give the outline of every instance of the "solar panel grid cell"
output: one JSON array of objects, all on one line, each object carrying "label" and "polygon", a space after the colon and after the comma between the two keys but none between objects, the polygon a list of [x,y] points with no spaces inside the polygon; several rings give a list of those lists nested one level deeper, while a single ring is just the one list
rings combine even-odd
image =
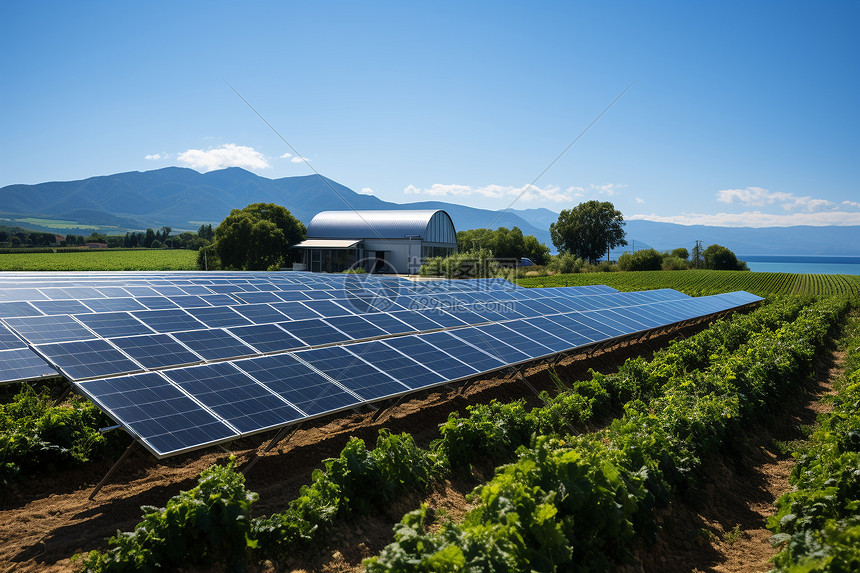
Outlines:
[{"label": "solar panel grid cell", "polygon": [[225,424],[211,413],[195,402],[158,373],[146,373],[138,375],[82,382],[75,384],[79,388],[126,428],[132,432],[158,457],[169,456],[183,451],[221,442],[238,436],[238,432]]},{"label": "solar panel grid cell", "polygon": [[145,367],[149,369],[155,369],[190,364],[202,361],[202,357],[194,353],[167,334],[150,335],[116,338],[109,339],[111,343]]},{"label": "solar panel grid cell", "polygon": [[269,390],[229,363],[218,363],[165,371],[166,376],[243,434],[249,434],[264,430],[300,419],[303,415],[282,398]]},{"label": "solar panel grid cell", "polygon": [[58,376],[57,372],[41,357],[28,348],[17,348],[13,349],[0,350],[0,383],[6,383]]},{"label": "solar panel grid cell", "polygon": [[343,409],[359,403],[363,401],[289,354],[279,354],[270,356],[241,360],[233,363],[239,368],[253,377],[273,392],[281,396],[303,412],[308,416],[314,416]]},{"label": "solar panel grid cell", "polygon": [[61,371],[68,378],[73,381],[133,372],[142,370],[141,366],[131,360],[103,339],[68,342],[40,345],[35,348]]}]

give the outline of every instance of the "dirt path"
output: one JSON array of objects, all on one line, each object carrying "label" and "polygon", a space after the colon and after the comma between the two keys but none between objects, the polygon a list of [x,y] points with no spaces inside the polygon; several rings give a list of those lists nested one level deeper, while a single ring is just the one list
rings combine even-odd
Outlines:
[{"label": "dirt path", "polygon": [[[83,468],[33,477],[0,494],[0,572],[66,572],[74,569],[69,559],[73,554],[106,547],[106,539],[117,532],[130,530],[140,521],[142,505],[163,506],[170,497],[195,485],[199,472],[214,463],[225,463],[230,453],[235,454],[240,468],[266,445],[271,435],[231,443],[229,452],[213,449],[159,461],[140,448],[128,458],[94,500],[87,499],[93,488],[109,469],[114,460],[91,464]],[[337,456],[349,438],[355,435],[373,445],[380,428],[410,432],[422,447],[438,436],[438,427],[452,410],[463,412],[469,404],[524,399],[534,406],[541,402],[531,389],[556,392],[545,365],[526,370],[527,385],[511,378],[495,378],[457,386],[444,387],[418,395],[386,409],[376,421],[368,411],[322,419],[301,428],[290,439],[263,456],[247,475],[247,487],[261,496],[254,507],[254,515],[266,515],[282,510],[325,458]],[[379,515],[363,518],[339,526],[311,555],[297,555],[288,566],[297,570],[320,571],[345,571],[358,569],[362,558],[376,553],[391,540],[391,528],[406,512],[419,506],[422,498],[407,499]],[[568,356],[555,367],[562,379],[573,380],[586,378],[590,367],[609,373],[630,356],[647,355],[679,336],[687,336],[707,326],[700,325],[655,336],[637,344],[624,343],[590,355]],[[466,510],[465,496],[477,483],[445,482],[429,493],[426,500],[456,516]]]},{"label": "dirt path", "polygon": [[803,430],[814,424],[818,414],[828,412],[833,407],[822,399],[833,392],[833,382],[841,373],[845,353],[829,351],[819,359],[814,377],[805,390],[796,396],[779,415],[768,418],[753,426],[741,442],[734,444],[732,453],[707,467],[704,474],[710,477],[702,488],[676,501],[661,515],[662,529],[658,543],[653,546],[640,546],[639,555],[646,573],[703,571],[725,573],[739,573],[768,572],[772,567],[769,561],[777,552],[768,541],[773,533],[766,529],[767,518],[776,512],[775,501],[790,489],[788,478],[794,465],[794,459],[781,451],[777,443],[805,439]]}]

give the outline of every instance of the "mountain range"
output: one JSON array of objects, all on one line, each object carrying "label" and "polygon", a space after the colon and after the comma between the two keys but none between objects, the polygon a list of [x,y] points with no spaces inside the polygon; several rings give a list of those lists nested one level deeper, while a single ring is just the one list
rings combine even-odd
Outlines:
[{"label": "mountain range", "polygon": [[[545,208],[499,211],[486,210],[438,201],[391,203],[370,195],[360,194],[332,180],[316,175],[268,179],[236,167],[203,173],[187,168],[167,167],[145,172],[129,172],[65,182],[50,182],[31,185],[16,184],[0,188],[0,224],[20,225],[39,230],[60,233],[88,234],[94,230],[110,234],[169,225],[176,231],[195,230],[202,224],[219,224],[232,209],[258,202],[284,205],[295,216],[306,224],[320,211],[356,209],[445,209],[458,230],[487,227],[518,227],[527,235],[531,234],[552,248],[548,226],[558,218],[557,213]],[[837,227],[735,228],[679,225],[632,219],[626,225],[628,249],[650,246],[663,250],[684,246],[690,249],[697,239],[705,246],[716,242],[742,254],[860,255],[860,227]]]}]

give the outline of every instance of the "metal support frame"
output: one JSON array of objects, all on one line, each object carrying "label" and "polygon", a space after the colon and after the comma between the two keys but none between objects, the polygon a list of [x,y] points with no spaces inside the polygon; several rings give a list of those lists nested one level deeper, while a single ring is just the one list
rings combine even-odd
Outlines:
[{"label": "metal support frame", "polygon": [[71,394],[72,390],[72,386],[70,383],[61,393],[54,402],[54,405],[57,406],[63,401]]},{"label": "metal support frame", "polygon": [[[267,453],[272,449],[280,442],[286,438],[287,443],[297,432],[301,427],[303,423],[298,423],[298,424],[281,428],[263,450],[263,453]],[[256,454],[241,471],[244,476],[261,458],[260,454]]]},{"label": "metal support frame", "polygon": [[387,405],[379,407],[373,415],[371,421],[375,422],[381,418],[383,414],[400,404],[404,399],[407,395],[401,395],[395,400],[389,400]]},{"label": "metal support frame", "polygon": [[89,496],[89,500],[93,500],[98,493],[109,480],[123,462],[129,457],[136,447],[138,443],[137,440],[133,440],[130,445],[110,469],[100,482],[96,486]]}]

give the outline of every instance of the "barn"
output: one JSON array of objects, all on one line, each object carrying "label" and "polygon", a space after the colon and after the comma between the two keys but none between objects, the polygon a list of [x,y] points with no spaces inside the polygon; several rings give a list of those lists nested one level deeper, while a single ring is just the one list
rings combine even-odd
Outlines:
[{"label": "barn", "polygon": [[326,211],[318,213],[308,225],[306,240],[294,246],[303,251],[303,263],[296,266],[297,270],[308,270],[314,272],[341,272],[348,269],[359,267],[373,273],[415,274],[420,267],[423,259],[436,256],[447,256],[457,251],[456,233],[451,217],[443,210],[354,210],[350,211]]}]

